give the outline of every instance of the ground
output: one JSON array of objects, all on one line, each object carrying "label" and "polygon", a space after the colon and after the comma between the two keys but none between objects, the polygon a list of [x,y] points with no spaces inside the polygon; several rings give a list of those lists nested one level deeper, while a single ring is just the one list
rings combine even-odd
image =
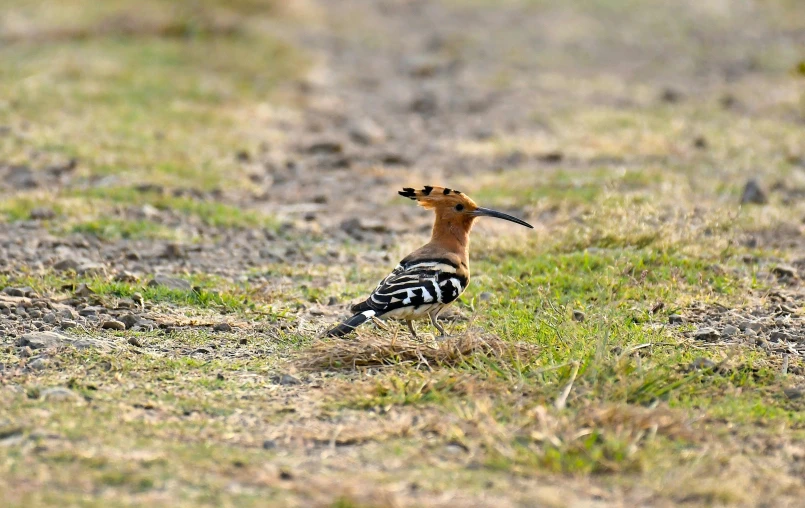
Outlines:
[{"label": "ground", "polygon": [[[800,1],[457,0],[229,1],[9,1],[0,20],[0,384],[0,497],[9,506],[119,505],[458,506],[799,506],[805,495],[805,6]],[[473,231],[471,286],[445,320],[450,338],[439,343],[426,323],[417,325],[422,341],[412,341],[400,325],[369,326],[340,341],[319,337],[429,233],[430,214],[397,195],[398,188],[431,184],[461,189],[480,203],[525,218],[536,230],[486,218]]]}]

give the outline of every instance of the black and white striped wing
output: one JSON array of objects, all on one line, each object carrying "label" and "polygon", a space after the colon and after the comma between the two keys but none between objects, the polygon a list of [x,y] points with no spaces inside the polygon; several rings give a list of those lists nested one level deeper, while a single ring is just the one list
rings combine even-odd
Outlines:
[{"label": "black and white striped wing", "polygon": [[365,302],[358,307],[374,310],[378,316],[394,312],[399,309],[412,308],[410,309],[427,308],[446,305],[456,300],[467,286],[466,278],[456,273],[457,267],[449,261],[443,260],[430,260],[426,261],[413,261],[399,266],[377,286],[375,290]]}]

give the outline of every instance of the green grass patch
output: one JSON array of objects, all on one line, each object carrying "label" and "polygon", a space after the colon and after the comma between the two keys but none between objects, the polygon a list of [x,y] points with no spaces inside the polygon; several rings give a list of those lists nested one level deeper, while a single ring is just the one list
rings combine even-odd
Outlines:
[{"label": "green grass patch", "polygon": [[113,307],[116,300],[126,298],[130,299],[137,294],[148,304],[168,304],[191,307],[214,309],[220,312],[244,312],[256,310],[260,300],[255,300],[249,288],[240,286],[211,275],[197,274],[184,278],[192,285],[192,289],[186,290],[174,289],[163,286],[152,286],[147,283],[151,280],[147,277],[140,283],[133,283],[114,281],[102,276],[80,276],[67,272],[49,272],[41,275],[0,275],[0,286],[30,287],[38,293],[54,296],[68,294],[80,284],[86,284],[94,293],[94,297]]}]

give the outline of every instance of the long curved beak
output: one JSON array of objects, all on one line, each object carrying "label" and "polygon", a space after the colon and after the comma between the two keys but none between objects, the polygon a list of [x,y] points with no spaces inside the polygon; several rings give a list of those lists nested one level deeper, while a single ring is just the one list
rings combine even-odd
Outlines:
[{"label": "long curved beak", "polygon": [[475,210],[471,212],[473,216],[485,216],[497,218],[502,219],[516,223],[529,228],[533,229],[533,226],[522,220],[512,216],[495,210],[480,207]]}]

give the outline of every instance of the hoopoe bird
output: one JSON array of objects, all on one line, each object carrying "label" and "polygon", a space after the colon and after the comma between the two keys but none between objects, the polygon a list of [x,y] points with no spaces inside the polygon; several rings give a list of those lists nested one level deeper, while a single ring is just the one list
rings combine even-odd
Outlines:
[{"label": "hoopoe bird", "polygon": [[469,235],[475,220],[480,217],[493,217],[510,221],[534,229],[527,222],[502,212],[480,207],[468,196],[459,191],[442,187],[426,186],[422,189],[405,188],[398,194],[416,201],[423,207],[435,211],[435,220],[430,241],[404,258],[392,272],[378,284],[376,288],[366,300],[351,307],[353,316],[326,332],[326,336],[339,337],[344,336],[366,321],[374,318],[404,320],[413,337],[417,337],[412,321],[428,318],[443,338],[445,331],[438,321],[438,316],[444,308],[457,300],[470,283],[469,252]]}]

